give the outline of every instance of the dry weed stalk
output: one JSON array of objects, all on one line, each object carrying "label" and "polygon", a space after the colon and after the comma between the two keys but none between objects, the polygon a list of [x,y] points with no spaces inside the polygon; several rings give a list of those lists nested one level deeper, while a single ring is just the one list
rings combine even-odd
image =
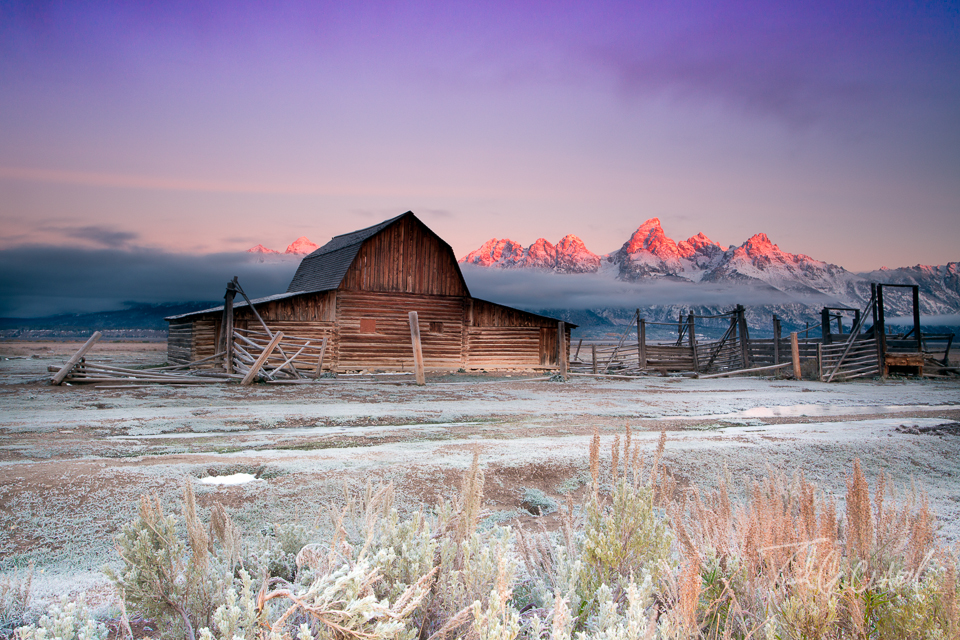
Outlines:
[{"label": "dry weed stalk", "polygon": [[611,445],[611,479],[615,482],[619,474],[620,448],[620,436],[616,435]]},{"label": "dry weed stalk", "polygon": [[874,537],[873,528],[874,524],[869,491],[869,487],[862,471],[859,459],[855,459],[852,477],[847,480],[846,507],[846,550],[847,556],[868,564],[873,547]]},{"label": "dry weed stalk", "polygon": [[456,538],[458,542],[462,543],[475,531],[480,519],[485,478],[479,463],[479,451],[475,449],[471,465],[463,475],[460,495],[458,501],[458,517],[456,523]]},{"label": "dry weed stalk", "polygon": [[599,501],[600,471],[600,440],[599,427],[595,425],[591,441],[589,453],[590,471],[592,480],[591,491],[593,498],[595,502]]}]

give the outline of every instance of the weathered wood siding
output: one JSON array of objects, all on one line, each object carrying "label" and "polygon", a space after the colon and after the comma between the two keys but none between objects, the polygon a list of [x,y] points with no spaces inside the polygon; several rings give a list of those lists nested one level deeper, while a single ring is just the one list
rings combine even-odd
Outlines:
[{"label": "weathered wood siding", "polygon": [[463,298],[456,297],[341,291],[337,295],[338,337],[337,369],[342,371],[360,369],[413,370],[413,354],[408,313],[417,310],[425,368],[435,370],[456,370],[462,366],[461,354],[463,334]]},{"label": "weathered wood siding", "polygon": [[212,356],[216,354],[216,347],[217,327],[221,320],[202,318],[193,321],[192,336],[191,361],[195,361]]},{"label": "weathered wood siding", "polygon": [[364,243],[341,283],[340,290],[349,291],[387,292],[436,295],[443,296],[467,296],[467,290],[461,276],[452,250],[432,232],[415,218],[407,217],[390,226]]},{"label": "weathered wood siding", "polygon": [[[464,353],[465,368],[536,368],[545,367],[554,368],[558,366],[557,324],[556,320],[482,300],[467,300],[466,323],[468,327]],[[566,327],[567,344],[569,344],[570,327]]]},{"label": "weathered wood siding", "polygon": [[193,325],[192,321],[188,319],[172,321],[169,323],[168,332],[167,349],[168,355],[167,359],[170,364],[185,364],[191,362]]}]

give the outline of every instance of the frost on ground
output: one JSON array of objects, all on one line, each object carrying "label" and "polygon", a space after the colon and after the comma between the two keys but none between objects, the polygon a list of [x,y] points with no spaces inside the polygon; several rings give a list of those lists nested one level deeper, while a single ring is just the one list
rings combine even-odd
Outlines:
[{"label": "frost on ground", "polygon": [[[901,496],[915,489],[925,491],[946,540],[960,541],[960,436],[934,426],[960,421],[960,382],[953,380],[896,380],[835,384],[759,379],[698,380],[654,377],[610,382],[578,377],[567,383],[524,380],[522,376],[449,375],[430,379],[424,388],[405,383],[346,381],[314,386],[220,386],[102,390],[42,385],[47,365],[62,363],[69,347],[0,362],[0,378],[12,374],[0,388],[0,572],[9,573],[35,563],[34,595],[40,603],[83,590],[107,598],[101,567],[116,562],[113,540],[123,523],[135,518],[139,495],[154,492],[170,512],[176,512],[184,478],[194,478],[201,511],[221,501],[241,530],[252,536],[279,522],[321,529],[330,525],[327,514],[344,503],[344,487],[384,481],[396,484],[401,513],[449,496],[477,450],[487,471],[486,508],[493,523],[515,518],[556,528],[556,511],[523,508],[525,497],[549,504],[588,490],[588,448],[594,425],[599,427],[605,449],[629,424],[641,451],[652,455],[661,429],[669,432],[665,461],[682,481],[708,486],[724,476],[745,480],[736,487],[746,494],[751,480],[766,477],[770,469],[803,474],[827,494],[842,499],[852,461],[859,457],[871,483],[881,471]],[[114,344],[105,357],[120,365],[162,363],[164,352]],[[227,485],[230,477],[257,480]]]}]

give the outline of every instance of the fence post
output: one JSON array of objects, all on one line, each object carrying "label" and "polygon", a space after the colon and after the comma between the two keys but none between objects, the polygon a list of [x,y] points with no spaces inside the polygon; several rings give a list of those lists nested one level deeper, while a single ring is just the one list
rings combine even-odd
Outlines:
[{"label": "fence post", "polygon": [[799,381],[802,378],[801,373],[799,353],[798,335],[797,332],[791,332],[790,336],[792,361],[793,365],[794,379]]},{"label": "fence post", "polygon": [[822,354],[823,342],[817,344],[817,358],[818,380],[823,382],[823,359]]},{"label": "fence post", "polygon": [[912,288],[913,317],[914,325],[914,331],[917,343],[917,353],[923,353],[920,319],[919,285],[913,285]]},{"label": "fence post", "polygon": [[409,319],[414,359],[415,374],[416,384],[420,386],[425,385],[425,378],[423,358],[418,319],[418,314],[415,310],[408,313]]},{"label": "fence post", "polygon": [[693,368],[694,372],[699,372],[699,366],[697,350],[697,345],[695,335],[695,322],[694,315],[690,313],[687,320],[688,340],[692,355]]},{"label": "fence post", "polygon": [[774,361],[773,364],[780,364],[779,359],[779,351],[781,336],[781,328],[780,321],[777,315],[773,314],[773,329],[774,333],[773,352]]},{"label": "fence post", "polygon": [[751,365],[749,351],[749,333],[745,317],[745,309],[742,305],[738,304],[736,308],[738,327],[740,333],[741,347],[741,351],[743,363],[743,368],[750,368]]},{"label": "fence post", "polygon": [[562,321],[558,321],[558,361],[560,374],[565,380],[567,377],[567,371],[568,349],[566,344],[565,327],[565,323]]},{"label": "fence post", "polygon": [[597,375],[597,359],[596,344],[591,344],[592,366],[592,373]]},{"label": "fence post", "polygon": [[646,370],[647,366],[646,335],[645,337],[645,319],[640,319],[638,322],[639,360],[640,368],[642,370]]},{"label": "fence post", "polygon": [[227,374],[233,373],[234,317],[233,303],[237,292],[235,281],[228,281],[225,294],[225,301],[221,326],[221,339],[220,341],[222,348],[217,350],[224,352],[224,369]]}]

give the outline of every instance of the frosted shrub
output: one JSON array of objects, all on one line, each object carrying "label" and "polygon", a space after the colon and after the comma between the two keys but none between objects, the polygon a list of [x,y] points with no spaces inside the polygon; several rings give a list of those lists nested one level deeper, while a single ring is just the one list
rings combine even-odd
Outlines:
[{"label": "frosted shrub", "polygon": [[274,577],[278,577],[288,581],[294,581],[297,573],[297,554],[313,539],[313,532],[298,524],[273,524],[268,529],[269,533],[262,535],[253,547],[252,551],[244,559],[244,565],[252,575]]},{"label": "frosted shrub", "polygon": [[614,588],[625,587],[631,576],[649,573],[655,580],[660,572],[661,563],[669,558],[672,538],[665,520],[654,510],[653,491],[621,479],[615,486],[610,505],[604,505],[596,500],[589,506],[585,526],[582,556],[582,571],[581,582],[586,593],[595,593],[600,586],[606,584]]},{"label": "frosted shrub", "polygon": [[0,635],[5,635],[19,624],[25,622],[29,610],[33,572],[32,562],[24,577],[18,571],[0,578]]},{"label": "frosted shrub", "polygon": [[[197,628],[211,626],[213,613],[225,600],[227,589],[232,586],[235,561],[239,554],[239,537],[224,510],[216,510],[209,532],[198,519],[192,486],[188,480],[185,486],[183,511],[187,542],[181,541],[175,516],[164,514],[158,497],[141,496],[138,518],[124,526],[117,538],[117,545],[124,565],[119,574],[107,569],[108,575],[132,609],[165,625],[175,635],[195,640]],[[215,549],[215,538],[220,542],[219,553]]]},{"label": "frosted shrub", "polygon": [[219,633],[215,636],[209,628],[205,627],[200,630],[199,635],[200,640],[257,640],[261,616],[252,594],[252,581],[249,574],[241,568],[240,573],[242,588],[240,595],[232,588],[227,591],[224,604],[217,608],[213,616],[214,627]]},{"label": "frosted shrub", "polygon": [[393,602],[377,599],[372,586],[380,577],[378,570],[366,561],[360,561],[354,566],[345,565],[331,573],[321,576],[308,587],[299,589],[279,588],[260,595],[264,603],[278,598],[286,608],[278,618],[270,624],[271,637],[346,638],[369,638],[379,640],[413,640],[417,635],[417,629],[405,622],[416,611],[429,591],[434,576],[432,572],[410,587]]},{"label": "frosted shrub", "polygon": [[55,604],[50,606],[46,615],[41,616],[38,624],[21,627],[16,631],[16,639],[22,640],[106,640],[108,632],[106,626],[93,618],[82,600],[75,602],[70,602],[63,600],[59,605]]}]

